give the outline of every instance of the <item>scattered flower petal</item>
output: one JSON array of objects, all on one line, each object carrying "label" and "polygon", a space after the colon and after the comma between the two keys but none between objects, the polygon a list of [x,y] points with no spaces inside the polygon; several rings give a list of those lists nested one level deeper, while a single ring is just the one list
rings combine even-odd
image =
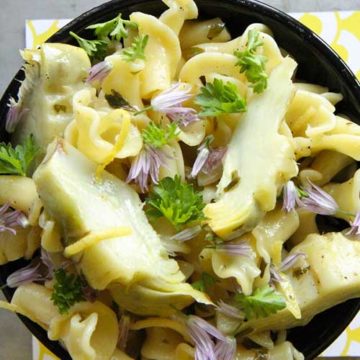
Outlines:
[{"label": "scattered flower petal", "polygon": [[303,208],[311,212],[322,215],[335,215],[339,208],[334,198],[327,193],[318,186],[314,184],[308,179],[308,185],[305,190],[307,195],[302,197],[298,201],[298,205]]},{"label": "scattered flower petal", "polygon": [[188,319],[187,323],[190,336],[195,344],[195,360],[234,360],[236,351],[236,340],[226,337],[215,327],[203,319],[197,316],[191,315]]},{"label": "scattered flower petal", "polygon": [[193,165],[190,177],[194,178],[197,176],[204,166],[208,159],[210,154],[210,150],[206,147],[203,147],[199,152],[195,161]]},{"label": "scattered flower petal", "polygon": [[170,240],[183,241],[181,242],[187,241],[193,238],[199,234],[202,230],[202,228],[200,225],[196,225],[196,226],[189,228],[183,230],[170,237]]},{"label": "scattered flower petal", "polygon": [[121,350],[125,350],[128,338],[130,327],[130,317],[126,315],[122,315],[119,321],[119,336],[117,345]]},{"label": "scattered flower petal", "polygon": [[101,62],[100,62],[93,66],[91,68],[89,71],[89,75],[86,81],[88,83],[97,82],[101,82],[108,76],[112,69],[112,64],[105,60]]},{"label": "scattered flower petal", "polygon": [[12,234],[16,235],[16,231],[14,227],[20,226],[24,228],[29,225],[28,224],[28,220],[24,214],[20,211],[16,210],[11,210],[9,204],[4,204],[4,205],[0,207],[0,232],[7,231],[11,232]]},{"label": "scattered flower petal", "polygon": [[237,308],[224,302],[225,301],[221,300],[218,302],[217,311],[231,318],[242,320],[245,318],[245,315]]},{"label": "scattered flower petal", "polygon": [[8,104],[9,108],[6,117],[6,121],[5,128],[8,133],[13,133],[24,115],[30,110],[28,109],[23,107],[19,100],[18,102],[12,97],[11,97]]},{"label": "scattered flower petal", "polygon": [[215,247],[217,251],[223,251],[227,253],[228,255],[241,256],[251,257],[252,251],[252,249],[250,245],[244,241],[237,244],[230,244],[226,243],[218,244]]},{"label": "scattered flower petal", "polygon": [[143,193],[148,190],[148,182],[150,177],[153,183],[157,184],[159,180],[159,172],[161,166],[165,166],[166,162],[165,155],[161,149],[157,149],[150,146],[145,146],[133,161],[126,181],[129,182],[133,181],[138,184],[140,188]]},{"label": "scattered flower petal", "polygon": [[184,88],[184,84],[176,83],[168,89],[162,92],[151,100],[151,107],[155,110],[166,114],[172,121],[176,122],[185,127],[191,123],[200,120],[195,110],[191,108],[183,107],[181,104],[185,101],[189,100],[193,95],[189,93],[191,89],[190,87]]},{"label": "scattered flower petal", "polygon": [[218,147],[220,148],[211,149],[210,153],[202,169],[202,172],[206,174],[210,174],[211,172],[216,171],[217,168],[222,165],[222,161],[225,155],[227,150],[226,147]]},{"label": "scattered flower petal", "polygon": [[350,225],[351,225],[350,229],[346,232],[346,236],[347,235],[357,236],[360,235],[360,212],[357,212],[357,213],[353,221]]},{"label": "scattered flower petal", "polygon": [[292,268],[300,258],[306,258],[306,254],[301,252],[297,253],[295,253],[288,256],[283,260],[280,267],[280,271],[283,272],[284,272]]},{"label": "scattered flower petal", "polygon": [[278,283],[283,281],[284,280],[283,278],[278,271],[273,265],[270,265],[270,270],[269,268],[270,274],[270,283],[278,282]]},{"label": "scattered flower petal", "polygon": [[283,210],[287,212],[290,212],[295,209],[296,204],[298,200],[298,194],[297,189],[293,181],[289,180],[285,185],[283,189]]},{"label": "scattered flower petal", "polygon": [[14,272],[7,278],[6,283],[9,288],[15,288],[25,284],[30,283],[37,281],[42,281],[44,280],[44,276],[40,274],[39,270],[40,266],[39,262],[35,267],[33,264],[29,264],[29,265]]}]

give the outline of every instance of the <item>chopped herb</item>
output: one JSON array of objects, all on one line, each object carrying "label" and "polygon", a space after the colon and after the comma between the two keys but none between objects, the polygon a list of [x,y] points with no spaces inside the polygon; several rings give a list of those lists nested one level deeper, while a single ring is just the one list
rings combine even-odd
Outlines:
[{"label": "chopped herb", "polygon": [[252,295],[247,296],[243,294],[239,294],[235,295],[235,299],[245,313],[247,319],[250,320],[250,319],[266,317],[279,311],[285,308],[286,304],[283,296],[271,287],[267,285],[261,288],[257,288]]},{"label": "chopped herb", "polygon": [[61,315],[67,313],[71,306],[72,306],[76,303],[85,300],[83,292],[84,283],[82,279],[78,276],[70,273],[66,273],[64,269],[60,268],[54,272],[54,278],[55,280],[53,292],[51,298],[55,306],[57,306]]},{"label": "chopped herb", "polygon": [[166,127],[162,127],[153,122],[150,122],[147,127],[143,130],[142,135],[143,139],[146,144],[151,146],[155,148],[160,148],[167,144],[172,140],[175,139],[178,134],[178,128],[176,123],[169,123]]},{"label": "chopped herb", "polygon": [[130,62],[134,61],[137,59],[141,59],[145,60],[145,56],[144,52],[149,38],[148,34],[144,36],[137,36],[134,40],[130,47],[124,49],[122,53],[122,55],[125,61]]},{"label": "chopped herb", "polygon": [[0,174],[27,176],[29,175],[30,167],[38,153],[39,153],[39,149],[36,145],[34,141],[32,134],[25,141],[23,145],[17,145],[14,149],[11,144],[0,143]]},{"label": "chopped herb", "polygon": [[204,272],[201,274],[201,278],[199,280],[192,283],[192,287],[196,289],[197,290],[204,292],[212,286],[217,282],[215,278],[210,274],[206,272]]},{"label": "chopped herb", "polygon": [[104,59],[106,57],[108,50],[109,41],[107,40],[88,40],[83,38],[79,36],[73,32],[68,33],[76,39],[80,47],[84,49],[88,55],[89,57],[100,60]]},{"label": "chopped herb", "polygon": [[116,91],[115,90],[111,90],[111,94],[106,94],[105,97],[107,101],[112,108],[121,108],[128,107],[130,106],[128,102]]},{"label": "chopped herb", "polygon": [[240,66],[240,72],[245,74],[249,82],[251,82],[255,93],[260,93],[264,91],[267,87],[267,82],[268,76],[265,70],[265,64],[267,61],[267,57],[256,53],[257,49],[263,44],[259,37],[260,33],[256,30],[250,30],[248,33],[248,40],[246,49],[243,51],[238,50],[233,53],[237,58],[236,66]]},{"label": "chopped herb", "polygon": [[212,24],[209,29],[207,37],[210,41],[211,40],[217,36],[223,31],[225,27],[225,23],[221,22],[217,22],[213,24]]},{"label": "chopped herb", "polygon": [[137,24],[131,21],[122,19],[122,15],[121,12],[118,16],[113,19],[103,23],[94,24],[87,27],[87,29],[94,29],[96,34],[97,38],[102,40],[110,38],[111,40],[115,40],[120,41],[120,40],[128,37],[128,28],[137,29]]},{"label": "chopped herb", "polygon": [[182,182],[180,176],[176,175],[175,178],[166,177],[159,182],[154,188],[146,202],[149,207],[147,214],[151,217],[155,217],[155,218],[164,216],[167,219],[176,227],[204,219],[203,209],[205,206],[201,193],[196,191],[192,185]]},{"label": "chopped herb", "polygon": [[200,89],[201,93],[195,98],[195,103],[201,106],[202,110],[199,114],[201,116],[217,116],[226,113],[235,113],[242,112],[246,111],[246,100],[241,97],[235,84],[229,82],[225,82],[219,79],[214,79],[214,83],[208,83]]}]

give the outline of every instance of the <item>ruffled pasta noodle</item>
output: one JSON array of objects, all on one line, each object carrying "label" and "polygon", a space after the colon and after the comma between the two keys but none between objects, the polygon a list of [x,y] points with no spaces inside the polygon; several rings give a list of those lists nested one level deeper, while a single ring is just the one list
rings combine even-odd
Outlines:
[{"label": "ruffled pasta noodle", "polygon": [[[23,279],[22,269],[15,277],[21,280],[10,304],[1,302],[0,307],[26,316],[47,331],[49,339],[59,341],[74,360],[180,360],[209,359],[213,350],[223,360],[247,359],[302,360],[303,356],[286,338],[286,329],[307,324],[316,314],[346,300],[360,296],[360,245],[358,241],[360,201],[360,173],[356,162],[360,160],[360,126],[335,111],[343,96],[321,85],[298,82],[295,77],[298,63],[279,47],[270,29],[264,24],[251,24],[233,38],[221,18],[198,20],[198,8],[193,0],[164,0],[167,9],[158,17],[138,12],[130,14],[128,23],[118,18],[99,30],[118,25],[108,33],[108,55],[90,54],[78,47],[62,44],[43,44],[38,50],[24,50],[26,80],[20,86],[18,106],[26,109],[11,139],[13,145],[23,143],[31,133],[40,151],[28,177],[5,173],[0,176],[0,204],[5,209],[0,217],[0,265],[22,258],[32,261],[35,279]],[[319,203],[306,206],[315,190],[336,209],[321,208],[323,216],[332,215],[349,223],[350,230],[322,233],[317,216]],[[12,221],[11,212],[27,217],[26,228]],[[260,91],[254,79],[259,75],[266,80]],[[124,37],[120,44],[115,38],[116,30]],[[60,284],[63,275],[70,283]],[[254,61],[247,64],[244,54]]]}]

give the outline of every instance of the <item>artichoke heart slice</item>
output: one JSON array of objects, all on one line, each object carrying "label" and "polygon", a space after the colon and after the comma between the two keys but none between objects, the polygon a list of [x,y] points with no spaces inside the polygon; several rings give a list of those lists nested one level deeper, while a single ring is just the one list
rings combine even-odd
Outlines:
[{"label": "artichoke heart slice", "polygon": [[202,293],[195,290],[188,284],[184,282],[185,278],[176,261],[168,257],[159,237],[149,223],[142,208],[143,205],[137,193],[127,184],[104,170],[100,181],[95,177],[97,164],[87,158],[77,150],[63,140],[58,140],[49,146],[48,153],[43,162],[35,172],[34,177],[38,192],[46,210],[59,224],[64,238],[68,245],[73,244],[88,234],[103,232],[122,227],[132,229],[129,233],[96,242],[89,247],[85,247],[77,258],[79,269],[84,275],[91,286],[96,289],[105,289],[111,282],[113,287],[117,284],[130,291],[139,282],[144,287],[153,287],[153,282],[163,284],[165,291],[177,293],[176,300],[182,306],[189,305],[195,297],[198,301],[209,303],[208,298]]},{"label": "artichoke heart slice", "polygon": [[213,231],[220,236],[225,236],[234,231],[241,228],[245,231],[251,230],[261,218],[264,213],[273,209],[276,204],[276,198],[281,188],[289,179],[297,174],[297,166],[295,161],[294,150],[292,139],[280,133],[280,129],[289,103],[294,93],[294,87],[291,79],[297,64],[290,58],[285,58],[283,62],[274,69],[269,78],[268,87],[262,94],[254,96],[248,106],[248,111],[240,118],[229,145],[224,161],[224,171],[218,186],[216,202],[207,205],[204,212]]},{"label": "artichoke heart slice", "polygon": [[302,253],[306,254],[306,259],[305,264],[288,270],[286,273],[286,279],[292,288],[295,299],[301,311],[301,318],[295,318],[288,307],[287,308],[265,318],[253,319],[245,323],[240,331],[246,328],[251,328],[257,331],[286,329],[298,326],[306,325],[315,315],[338,304],[350,299],[360,297],[360,242],[346,237],[342,232],[337,233],[328,233],[324,235],[314,234],[308,235],[306,239],[291,250],[290,255],[297,253]]}]

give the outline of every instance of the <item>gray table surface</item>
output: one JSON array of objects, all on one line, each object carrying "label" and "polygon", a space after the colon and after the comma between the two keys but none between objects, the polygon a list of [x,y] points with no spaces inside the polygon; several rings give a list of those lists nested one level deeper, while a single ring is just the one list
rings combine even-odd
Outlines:
[{"label": "gray table surface", "polygon": [[[72,18],[93,7],[105,2],[100,0],[0,0],[1,9],[0,14],[0,52],[1,56],[0,77],[0,93],[2,93],[13,76],[20,66],[21,62],[18,50],[24,46],[24,24],[26,19],[68,18]],[[31,337],[29,333],[19,320],[15,316],[4,311],[0,311],[0,360],[31,360]],[[346,10],[360,9],[360,0],[265,0],[264,2],[288,12],[317,11]]]}]

